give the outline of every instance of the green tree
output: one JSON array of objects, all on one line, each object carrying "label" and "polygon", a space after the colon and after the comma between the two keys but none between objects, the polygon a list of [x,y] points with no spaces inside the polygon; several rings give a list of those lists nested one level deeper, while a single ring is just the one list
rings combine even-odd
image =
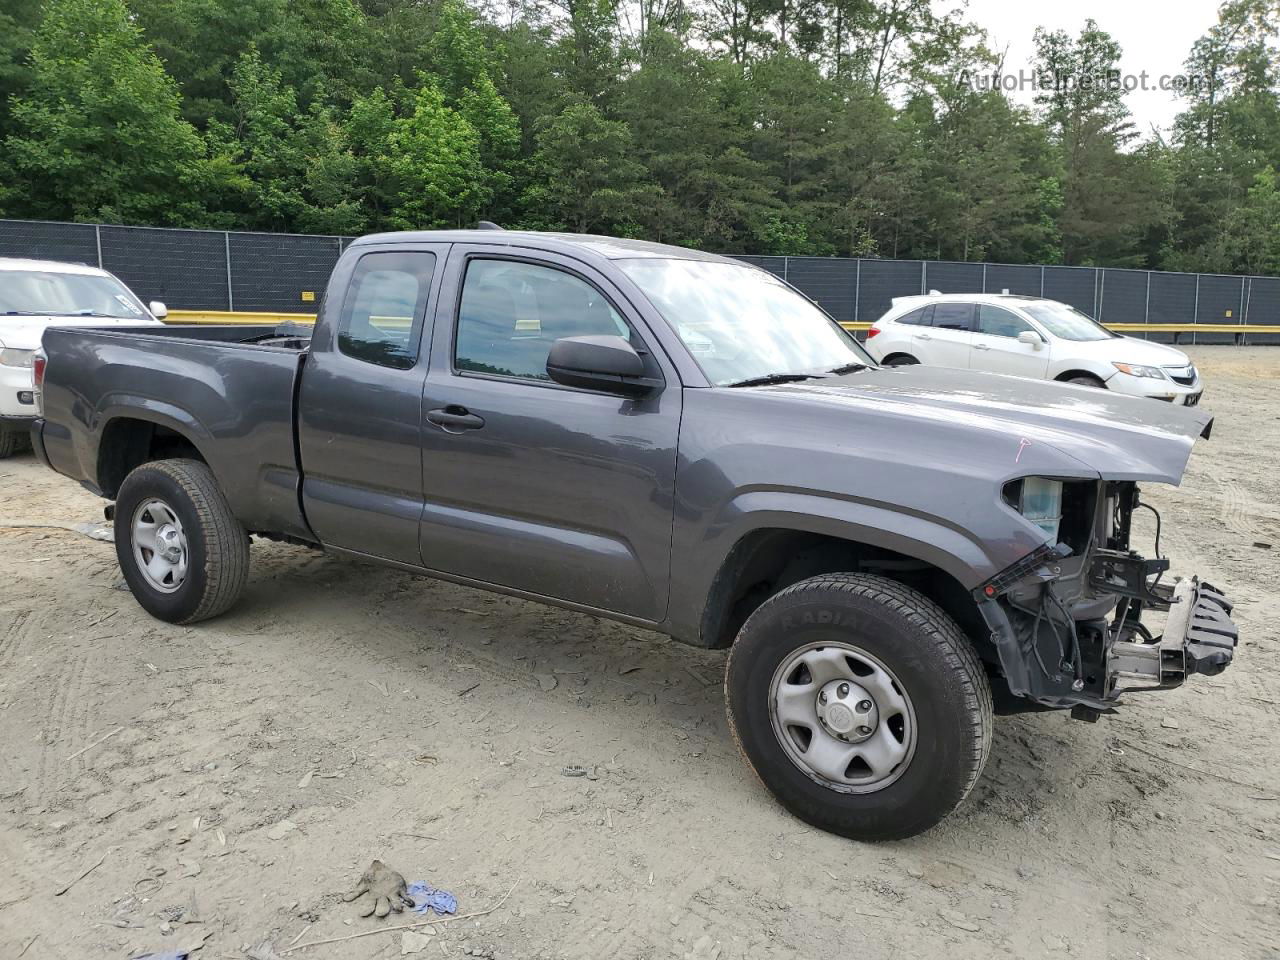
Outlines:
[{"label": "green tree", "polygon": [[1280,276],[1280,182],[1274,168],[1269,166],[1258,174],[1234,220],[1236,227],[1232,233],[1229,245],[1234,267],[1242,273]]},{"label": "green tree", "polygon": [[634,159],[634,146],[628,129],[624,123],[607,120],[592,103],[577,103],[547,121],[537,138],[538,147],[533,159],[537,179],[525,193],[526,220],[532,225],[583,232],[637,234],[661,191],[648,180],[643,165]]},{"label": "green tree", "polygon": [[209,162],[201,136],[180,117],[179,91],[141,35],[121,0],[49,0],[30,53],[31,82],[26,92],[12,99],[12,131],[5,143],[16,173],[26,180],[26,197],[15,206],[22,215],[70,219],[93,219],[129,223],[187,224],[204,222],[206,212],[201,198],[215,194],[225,185],[214,181],[230,174],[225,165]]},{"label": "green tree", "polygon": [[395,183],[394,206],[390,218],[391,223],[402,229],[422,229],[434,227],[461,227],[469,225],[492,199],[481,157],[480,135],[467,119],[447,105],[443,94],[430,77],[420,74],[411,112],[395,121],[387,143],[388,166]]},{"label": "green tree", "polygon": [[1124,87],[1118,82],[1121,47],[1090,19],[1076,39],[1062,32],[1036,31],[1037,68],[1042,77],[1052,81],[1036,96],[1046,123],[1060,150],[1062,201],[1060,228],[1064,263],[1145,267],[1146,259],[1139,244],[1144,232],[1159,226],[1171,216],[1161,184],[1156,149],[1133,149],[1137,135],[1124,102]]},{"label": "green tree", "polygon": [[252,182],[243,219],[258,229],[329,233],[354,233],[363,229],[367,220],[352,192],[356,161],[346,144],[345,131],[322,99],[315,100],[307,111],[299,108],[296,91],[284,83],[280,72],[265,66],[256,48],[251,46],[235,67],[231,82],[235,123],[230,137],[222,134],[228,146],[238,147],[238,167]]}]

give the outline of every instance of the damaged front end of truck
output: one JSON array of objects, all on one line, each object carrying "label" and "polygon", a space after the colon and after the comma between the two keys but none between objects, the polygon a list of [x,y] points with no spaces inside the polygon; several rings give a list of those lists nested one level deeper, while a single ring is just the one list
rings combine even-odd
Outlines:
[{"label": "damaged front end of truck", "polygon": [[[1071,708],[1073,717],[1090,721],[1115,708],[1125,694],[1175,688],[1193,674],[1218,675],[1231,664],[1239,637],[1230,602],[1219,589],[1195,576],[1171,577],[1169,559],[1160,554],[1161,515],[1143,500],[1137,480],[1107,478],[1098,480],[1022,478],[1005,485],[1004,500],[1052,534],[1045,544],[977,588],[973,594],[984,619],[1009,693],[1044,708]],[[1155,521],[1154,556],[1143,556],[1132,544],[1133,520],[1139,510],[1151,511]],[[1163,628],[1157,634],[1147,621],[1155,621],[1164,613]],[[1182,469],[1176,475],[1157,478],[1178,482]]]}]

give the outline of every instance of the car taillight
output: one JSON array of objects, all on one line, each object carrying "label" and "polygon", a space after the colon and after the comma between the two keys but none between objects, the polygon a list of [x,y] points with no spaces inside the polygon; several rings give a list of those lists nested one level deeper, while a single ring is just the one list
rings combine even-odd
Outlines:
[{"label": "car taillight", "polygon": [[47,356],[41,351],[37,351],[32,359],[33,391],[33,399],[37,417],[43,417],[44,413],[43,400],[43,384],[45,376],[47,363]]},{"label": "car taillight", "polygon": [[870,339],[877,335],[880,331],[880,329],[872,325],[867,331],[866,335],[867,339]]}]

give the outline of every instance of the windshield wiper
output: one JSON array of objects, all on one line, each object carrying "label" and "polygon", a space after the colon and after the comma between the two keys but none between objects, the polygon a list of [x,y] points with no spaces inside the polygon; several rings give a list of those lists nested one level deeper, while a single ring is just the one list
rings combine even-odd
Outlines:
[{"label": "windshield wiper", "polygon": [[832,375],[841,375],[858,371],[859,370],[868,369],[868,364],[861,362],[854,361],[837,367],[827,371]]},{"label": "windshield wiper", "polygon": [[801,381],[816,378],[826,377],[826,374],[814,373],[773,373],[734,382],[724,385],[728,387],[745,387],[770,385]]}]

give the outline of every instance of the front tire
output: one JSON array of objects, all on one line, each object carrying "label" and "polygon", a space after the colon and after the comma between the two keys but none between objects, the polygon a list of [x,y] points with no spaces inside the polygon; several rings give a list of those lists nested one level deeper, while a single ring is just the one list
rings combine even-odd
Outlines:
[{"label": "front tire", "polygon": [[938,823],[961,803],[979,778],[990,749],[993,722],[990,686],[973,646],[950,617],[923,594],[884,577],[860,574],[828,574],[797,583],[769,599],[750,616],[731,649],[726,674],[726,696],[730,726],[748,763],[785,808],[811,825],[853,839],[868,841],[900,839],[923,832]]},{"label": "front tire", "polygon": [[1066,379],[1066,382],[1073,384],[1100,389],[1106,389],[1105,385],[1102,380],[1090,375],[1084,374]]},{"label": "front tire", "polygon": [[179,459],[151,462],[138,467],[126,477],[116,498],[114,533],[117,556],[123,574],[136,600],[150,615],[169,623],[186,624],[208,619],[227,611],[239,598],[247,581],[249,557],[248,534],[233,514],[209,467],[200,461]]}]

